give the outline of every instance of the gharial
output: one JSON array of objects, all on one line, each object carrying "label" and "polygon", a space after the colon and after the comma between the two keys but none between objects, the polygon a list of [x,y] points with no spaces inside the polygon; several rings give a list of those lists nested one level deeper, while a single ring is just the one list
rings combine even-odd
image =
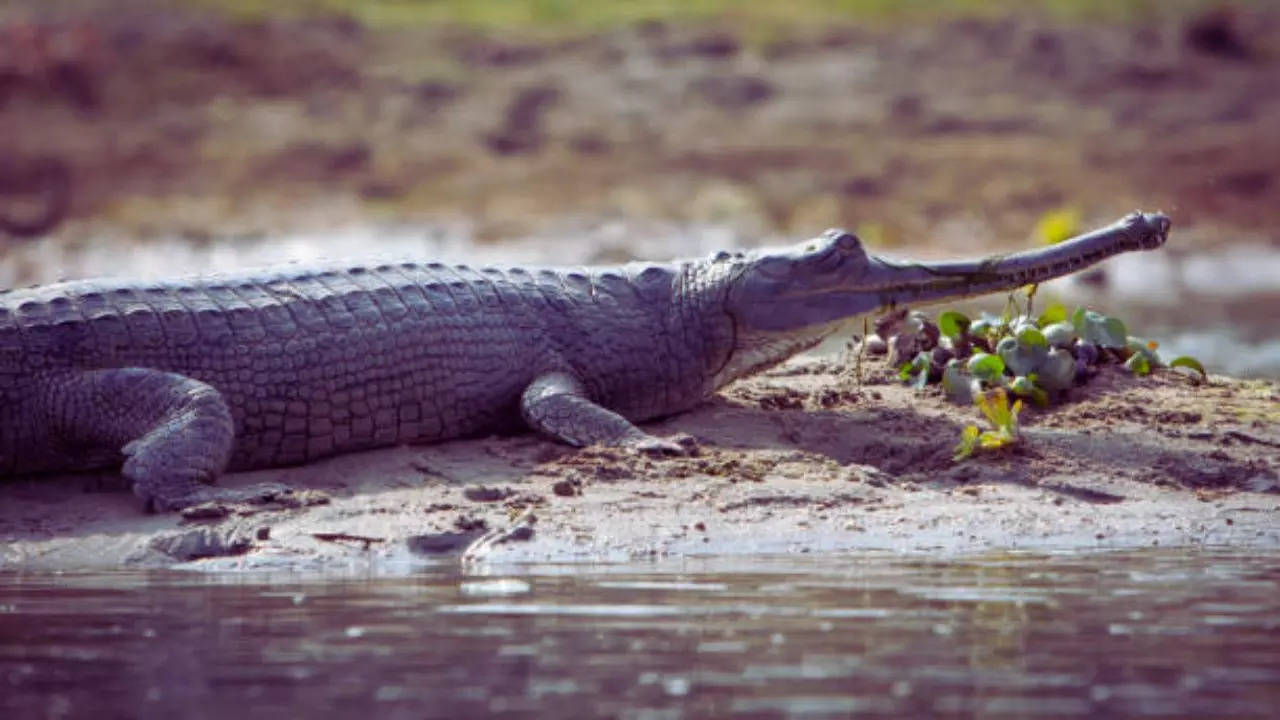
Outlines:
[{"label": "gharial", "polygon": [[248,500],[279,492],[278,484],[223,490],[209,484],[225,471],[288,465],[377,446],[435,441],[525,426],[575,446],[600,443],[676,452],[680,445],[648,434],[633,424],[689,409],[726,384],[814,346],[852,317],[898,305],[945,300],[1018,287],[1073,272],[1120,252],[1157,248],[1166,241],[1171,221],[1163,214],[1134,212],[1116,223],[1057,245],[974,261],[929,263],[895,261],[867,254],[856,236],[836,229],[797,245],[670,262],[581,269],[469,267],[427,261],[368,265],[296,266],[173,281],[81,280],[0,293],[0,475],[81,471],[119,467],[137,495],[155,509],[178,509],[211,500]]}]

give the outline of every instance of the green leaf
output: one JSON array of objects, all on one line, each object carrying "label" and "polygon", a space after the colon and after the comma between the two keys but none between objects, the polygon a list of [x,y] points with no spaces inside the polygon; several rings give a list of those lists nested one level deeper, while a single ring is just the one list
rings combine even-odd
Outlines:
[{"label": "green leaf", "polygon": [[981,449],[988,449],[993,450],[1002,448],[1013,444],[1018,438],[1002,432],[985,431],[978,437],[978,444]]},{"label": "green leaf", "polygon": [[926,367],[917,374],[911,384],[912,388],[916,390],[924,390],[927,386],[929,378],[929,369]]},{"label": "green leaf", "polygon": [[1071,316],[1071,322],[1077,334],[1083,336],[1085,325],[1086,309],[1083,307],[1077,307]]},{"label": "green leaf", "polygon": [[969,328],[969,335],[989,337],[998,332],[1005,324],[1004,318],[983,311],[980,317],[972,322]]},{"label": "green leaf", "polygon": [[947,398],[952,402],[963,405],[970,405],[973,401],[973,384],[974,378],[965,370],[965,366],[958,360],[952,359],[947,364],[943,371],[941,382],[942,388]]},{"label": "green leaf", "polygon": [[1008,384],[1009,389],[1015,394],[1021,396],[1030,396],[1036,387],[1031,379],[1022,375],[1014,377]]},{"label": "green leaf", "polygon": [[1188,368],[1197,372],[1203,377],[1207,379],[1207,373],[1202,365],[1199,361],[1192,357],[1183,355],[1176,358],[1169,363],[1169,367],[1179,367]]},{"label": "green leaf", "polygon": [[1004,373],[1005,367],[1004,361],[997,355],[982,352],[978,352],[971,356],[967,364],[967,369],[973,376],[991,384],[997,384]]},{"label": "green leaf", "polygon": [[1157,343],[1147,341],[1141,338],[1130,336],[1127,341],[1126,347],[1133,353],[1139,353],[1145,355],[1151,368],[1163,366],[1156,349]]},{"label": "green leaf", "polygon": [[991,450],[1005,447],[1018,441],[1018,415],[1022,407],[1021,399],[1015,402],[1011,408],[1008,403],[1008,396],[1001,387],[989,392],[975,395],[974,402],[986,417],[993,427],[994,431],[981,431],[977,425],[970,425],[963,428],[960,441],[954,449],[953,459],[958,462],[969,457],[978,449]]},{"label": "green leaf", "polygon": [[1047,342],[1052,346],[1058,348],[1070,348],[1075,342],[1077,335],[1075,330],[1071,323],[1067,322],[1057,322],[1043,327],[1042,332]]},{"label": "green leaf", "polygon": [[1037,328],[1029,324],[1020,327],[1017,337],[1019,345],[1032,348],[1043,348],[1047,350],[1048,346],[1048,342],[1043,333]]},{"label": "green leaf", "polygon": [[1108,347],[1117,347],[1122,348],[1126,346],[1128,334],[1127,329],[1122,321],[1117,318],[1108,316],[1103,319],[1104,327],[1108,335],[1108,342],[1099,342],[1099,344]]},{"label": "green leaf", "polygon": [[980,429],[975,425],[968,425],[962,431],[961,440],[954,450],[953,460],[958,462],[971,456],[975,449],[980,435]]},{"label": "green leaf", "polygon": [[1061,303],[1055,302],[1048,305],[1038,318],[1038,325],[1043,328],[1058,323],[1064,322],[1068,320],[1068,309]]},{"label": "green leaf", "polygon": [[968,317],[954,310],[941,313],[938,318],[938,327],[944,335],[955,340],[962,338],[969,328],[971,323]]},{"label": "green leaf", "polygon": [[1004,362],[1005,368],[1014,375],[1027,375],[1037,370],[1047,356],[1048,346],[1039,330],[1032,329],[1033,336],[1027,333],[1029,342],[1023,343],[1021,332],[1018,338],[1012,337],[1004,337],[998,344],[996,350]]},{"label": "green leaf", "polygon": [[1124,365],[1129,371],[1138,376],[1144,376],[1150,373],[1151,369],[1151,365],[1146,354],[1139,352],[1135,352],[1125,361]]},{"label": "green leaf", "polygon": [[1010,391],[1019,396],[1029,398],[1039,407],[1047,407],[1049,403],[1049,398],[1047,392],[1042,388],[1036,385],[1035,381],[1032,377],[1022,376],[1017,376],[1009,384]]},{"label": "green leaf", "polygon": [[914,389],[924,389],[927,384],[931,366],[931,355],[926,352],[920,352],[910,361],[900,366],[898,374],[901,381],[908,382]]},{"label": "green leaf", "polygon": [[1081,221],[1081,214],[1077,208],[1065,207],[1044,214],[1039,220],[1035,229],[1035,233],[1042,243],[1048,245],[1057,244],[1078,234]]},{"label": "green leaf", "polygon": [[1037,382],[1048,390],[1066,390],[1074,385],[1076,365],[1074,357],[1070,351],[1055,347],[1049,351],[1038,375]]},{"label": "green leaf", "polygon": [[1017,400],[1010,408],[1007,394],[1002,387],[986,393],[982,393],[975,397],[975,403],[995,429],[995,433],[984,433],[979,438],[981,447],[995,448],[1015,442],[1018,438],[1018,415],[1022,408],[1022,400]]},{"label": "green leaf", "polygon": [[898,376],[901,381],[906,382],[910,380],[912,375],[914,364],[913,360],[903,363],[898,370]]},{"label": "green leaf", "polygon": [[1027,316],[1019,316],[1011,319],[1007,332],[1010,336],[1017,337],[1025,330],[1030,329],[1034,329],[1038,331],[1034,319]]},{"label": "green leaf", "polygon": [[1073,315],[1072,322],[1074,328],[1081,338],[1087,341],[1103,347],[1123,349],[1127,346],[1128,333],[1124,323],[1117,318],[1111,317],[1089,310],[1080,309]]},{"label": "green leaf", "polygon": [[1001,387],[994,390],[975,396],[975,403],[991,424],[998,429],[1008,423],[1009,417],[1008,396]]}]

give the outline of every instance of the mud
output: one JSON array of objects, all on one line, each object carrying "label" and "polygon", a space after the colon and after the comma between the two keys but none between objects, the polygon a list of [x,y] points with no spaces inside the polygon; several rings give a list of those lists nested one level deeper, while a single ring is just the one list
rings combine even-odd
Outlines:
[{"label": "mud", "polygon": [[92,477],[9,480],[0,486],[0,568],[51,568],[174,565],[193,568],[395,572],[434,563],[587,562],[762,553],[799,553],[865,549],[947,554],[996,549],[1077,549],[1185,546],[1280,547],[1280,384],[1215,378],[1207,386],[1167,371],[1139,380],[1111,367],[1057,408],[1023,412],[1023,441],[1012,449],[956,462],[951,455],[963,424],[978,421],[973,412],[889,382],[874,367],[859,384],[846,366],[803,357],[757,378],[744,381],[692,412],[649,426],[656,434],[685,438],[691,452],[685,457],[647,457],[600,446],[577,450],[531,435],[485,438],[356,454],[296,468],[226,476],[225,486],[280,480],[297,488],[297,495],[265,508],[200,508],[183,516],[143,514],[132,495]]}]

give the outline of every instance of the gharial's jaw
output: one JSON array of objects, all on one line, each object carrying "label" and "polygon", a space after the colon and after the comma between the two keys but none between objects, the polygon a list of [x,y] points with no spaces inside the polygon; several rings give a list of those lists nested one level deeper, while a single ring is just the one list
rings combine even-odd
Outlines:
[{"label": "gharial's jaw", "polygon": [[868,289],[874,288],[878,309],[904,305],[926,304],[1008,290],[1065,276],[1123,252],[1157,249],[1167,241],[1171,221],[1164,214],[1134,212],[1111,225],[1048,247],[977,260],[935,263],[898,262],[874,257],[863,282]]},{"label": "gharial's jaw", "polygon": [[735,350],[718,376],[726,382],[766,367],[817,344],[845,321],[867,313],[896,306],[933,303],[1013,289],[1070,274],[1121,252],[1159,248],[1166,242],[1171,224],[1164,214],[1135,212],[1111,225],[1049,247],[974,260],[933,263],[895,261],[867,255],[854,235],[831,230],[821,238],[801,246],[760,252],[746,259],[728,294],[726,310],[733,318],[737,338]]},{"label": "gharial's jaw", "polygon": [[799,247],[761,253],[739,275],[729,297],[729,310],[741,328],[770,332],[803,332],[805,328],[901,305],[925,304],[1003,291],[1067,275],[1122,252],[1160,248],[1166,241],[1171,223],[1164,214],[1136,212],[1111,225],[1049,247],[973,260],[931,263],[894,260],[866,255],[856,237],[832,230],[818,240]]}]

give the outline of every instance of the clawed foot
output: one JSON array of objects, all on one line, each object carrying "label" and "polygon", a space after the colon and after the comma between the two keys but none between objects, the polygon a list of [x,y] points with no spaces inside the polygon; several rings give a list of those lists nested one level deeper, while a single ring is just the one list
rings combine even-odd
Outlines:
[{"label": "clawed foot", "polygon": [[209,504],[224,506],[244,505],[259,506],[274,503],[287,504],[294,491],[289,486],[279,483],[268,482],[237,488],[202,487],[180,494],[169,496],[162,496],[158,494],[142,496],[149,512],[159,512],[185,510]]},{"label": "clawed foot", "polygon": [[686,434],[679,434],[670,439],[668,439],[642,433],[628,438],[621,443],[623,447],[633,450],[641,454],[652,457],[665,457],[686,456],[696,453],[697,443],[693,437]]}]

